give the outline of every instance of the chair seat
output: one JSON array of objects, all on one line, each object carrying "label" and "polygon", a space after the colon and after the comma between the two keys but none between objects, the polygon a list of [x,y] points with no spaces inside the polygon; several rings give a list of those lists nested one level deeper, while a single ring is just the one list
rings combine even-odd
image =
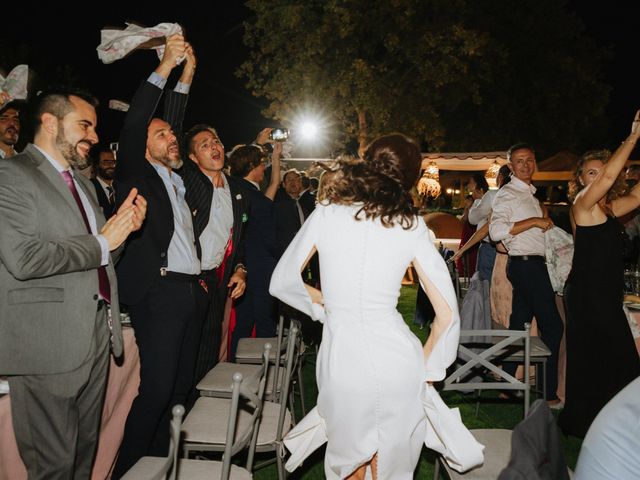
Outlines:
[{"label": "chair seat", "polygon": [[[258,373],[261,369],[261,365],[222,362],[217,364],[214,368],[209,371],[196,387],[203,396],[214,396],[224,398],[230,398],[232,390],[232,378],[235,373],[241,373],[243,378],[247,378]],[[269,369],[265,389],[265,394],[270,397],[273,393],[273,378],[275,370],[273,367]],[[278,379],[282,379],[285,369],[284,367],[279,367]]]},{"label": "chair seat", "polygon": [[[265,343],[271,343],[272,347],[269,357],[270,361],[275,361],[276,355],[277,337],[273,337],[271,338],[243,338],[239,340],[236,352],[236,363],[243,363],[258,364],[262,362],[262,357],[264,350]],[[282,354],[282,349],[286,348],[287,341],[286,337],[282,339],[281,352]]]},{"label": "chair seat", "polygon": [[[222,469],[222,462],[214,461],[179,459],[177,475],[177,480],[206,480],[217,479],[221,477]],[[123,478],[123,480],[147,480],[155,475],[163,465],[166,459],[159,457],[143,457],[129,470]],[[245,469],[231,464],[230,476],[229,478],[233,480],[252,480],[252,474]]]},{"label": "chair seat", "polygon": [[[540,337],[530,336],[530,355],[531,361],[535,361],[537,359],[541,359],[541,357],[549,357],[552,353]],[[518,350],[511,353],[503,359],[504,361],[511,360],[517,361],[524,358],[524,354],[523,350]],[[503,350],[496,353],[495,356],[500,356],[506,350]],[[522,345],[522,341],[518,342],[514,342],[514,345]]]},{"label": "chair seat", "polygon": [[[184,439],[185,443],[200,443],[208,445],[219,445],[223,448],[226,437],[226,430],[230,405],[230,399],[210,397],[199,397],[182,426],[182,430],[185,434]],[[272,402],[265,402],[259,426],[257,446],[265,446],[273,444],[276,439],[277,427],[280,405]],[[243,410],[238,410],[238,422],[236,431],[242,431],[250,420],[252,415]],[[291,415],[288,408],[286,411],[283,432],[284,437],[291,428]]]},{"label": "chair seat", "polygon": [[511,441],[512,431],[505,429],[476,429],[470,431],[477,441],[485,446],[484,455],[484,462],[482,466],[468,471],[462,474],[454,470],[443,460],[442,463],[451,480],[495,480],[503,469],[508,465],[511,453]]}]

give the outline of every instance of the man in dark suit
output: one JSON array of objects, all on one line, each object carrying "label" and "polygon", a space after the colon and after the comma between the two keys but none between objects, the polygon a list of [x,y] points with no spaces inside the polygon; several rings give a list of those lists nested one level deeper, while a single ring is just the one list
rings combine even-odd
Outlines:
[{"label": "man in dark suit", "polygon": [[[234,149],[230,156],[231,174],[239,179],[244,195],[249,201],[249,219],[246,230],[245,255],[247,267],[250,273],[247,280],[247,290],[236,306],[236,327],[233,332],[231,346],[231,360],[235,360],[235,354],[239,340],[250,336],[255,326],[256,337],[274,337],[276,328],[276,301],[269,293],[270,279],[279,257],[273,201],[279,184],[282,143],[275,143],[272,158],[272,178],[264,194],[260,191],[259,186],[265,174],[266,162],[266,153],[259,145],[245,145]],[[266,137],[271,129],[266,129],[266,135],[258,136],[258,144],[262,137]]]},{"label": "man in dark suit", "polygon": [[115,176],[116,159],[114,153],[111,149],[104,147],[100,147],[97,152],[98,158],[94,161],[95,177],[91,181],[95,188],[99,204],[102,209],[104,215],[107,220],[112,216],[115,211],[115,192],[113,188],[113,180]]},{"label": "man in dark suit", "polygon": [[282,183],[282,187],[277,193],[275,200],[275,212],[280,255],[284,252],[306,219],[311,213],[315,207],[315,203],[312,204],[308,201],[300,201],[300,196],[303,192],[302,179],[300,172],[295,169],[291,169],[284,173]]},{"label": "man in dark suit", "polygon": [[120,136],[115,183],[117,201],[123,191],[134,185],[145,195],[149,203],[148,221],[143,229],[128,241],[117,269],[122,301],[128,308],[140,353],[141,364],[139,392],[131,407],[113,476],[118,479],[141,457],[146,455],[159,456],[166,455],[168,447],[170,410],[176,404],[185,404],[193,382],[193,371],[207,299],[206,293],[199,283],[200,265],[197,255],[190,210],[185,199],[185,188],[181,177],[171,170],[182,166],[177,139],[167,122],[153,117],[168,77],[181,57],[185,58],[183,72],[175,89],[188,88],[195,70],[195,57],[191,48],[181,35],[173,35],[167,39],[161,63],[134,95]]},{"label": "man in dark suit", "polygon": [[119,318],[118,291],[113,262],[120,252],[119,247],[131,232],[139,228],[146,212],[144,199],[133,189],[111,221],[106,224],[90,182],[76,172],[87,165],[91,146],[97,142],[95,99],[76,92],[48,92],[37,98],[34,143],[27,146],[24,152],[0,163],[0,373],[9,375],[13,422],[17,443],[30,479],[90,478],[97,442],[108,369],[109,337],[115,357],[122,355],[123,347]]},{"label": "man in dark suit", "polygon": [[225,150],[214,128],[206,125],[196,125],[185,134],[184,149],[188,156],[181,173],[187,187],[187,199],[194,215],[195,232],[200,243],[203,275],[209,290],[211,305],[203,327],[196,368],[195,381],[199,381],[218,361],[221,355],[220,348],[226,349],[227,332],[223,326],[225,305],[229,296],[233,301],[243,295],[246,283],[246,269],[244,265],[244,239],[245,223],[248,218],[248,202],[239,186],[239,180],[223,173],[225,161]]}]

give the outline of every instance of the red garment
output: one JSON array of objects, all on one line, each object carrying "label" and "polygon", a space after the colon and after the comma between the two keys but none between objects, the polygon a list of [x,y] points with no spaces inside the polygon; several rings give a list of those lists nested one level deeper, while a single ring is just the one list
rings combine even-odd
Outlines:
[{"label": "red garment", "polygon": [[[228,332],[222,332],[221,338],[224,342],[221,346],[221,352],[225,342],[226,344],[226,353],[230,352],[231,348],[231,341],[233,332],[236,326],[236,314],[234,300],[230,300],[231,304],[229,312]],[[218,285],[220,285],[223,280],[225,275],[227,261],[231,255],[233,248],[233,227],[230,233],[229,241],[222,261],[220,265],[216,270],[216,273]],[[251,337],[256,337],[255,325],[254,326]],[[228,361],[228,355],[227,358],[221,359],[221,361]],[[223,318],[223,328],[226,323]],[[225,310],[225,316],[226,314],[226,308]]]},{"label": "red garment", "polygon": [[[465,277],[471,277],[476,270],[477,253],[480,244],[478,243],[466,252],[460,259],[456,260],[456,267],[459,275]],[[461,248],[473,235],[476,231],[476,226],[470,224],[467,219],[463,224],[460,245]],[[465,271],[465,264],[468,265],[469,272]]]}]

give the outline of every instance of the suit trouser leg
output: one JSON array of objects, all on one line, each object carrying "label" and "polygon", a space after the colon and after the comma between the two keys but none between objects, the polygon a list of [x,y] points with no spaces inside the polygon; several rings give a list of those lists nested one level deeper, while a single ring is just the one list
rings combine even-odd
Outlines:
[{"label": "suit trouser leg", "polygon": [[196,306],[196,313],[194,321],[190,322],[184,334],[172,397],[166,410],[160,422],[154,439],[149,450],[149,456],[166,456],[168,453],[170,436],[169,427],[172,416],[171,408],[176,405],[182,405],[186,408],[185,418],[192,406],[188,402],[190,393],[193,386],[195,365],[201,336],[203,321],[207,313],[209,302],[209,297],[199,284],[193,282],[190,286]]},{"label": "suit trouser leg", "polygon": [[194,378],[194,385],[198,383],[217,363],[219,355],[222,332],[221,332],[227,288],[224,286],[219,287],[213,273],[206,280],[209,296],[209,301],[207,313],[204,319],[198,350]]},{"label": "suit trouser leg", "polygon": [[109,333],[106,321],[106,308],[96,313],[94,335],[86,360],[74,371],[59,374],[16,376],[9,377],[11,394],[12,416],[17,443],[22,458],[27,468],[29,479],[86,479],[90,477],[96,450],[109,363]]},{"label": "suit trouser leg", "polygon": [[193,323],[197,321],[197,303],[193,295],[195,283],[175,281],[160,276],[145,297],[137,305],[128,306],[140,354],[140,385],[138,395],[134,400],[126,422],[124,435],[113,474],[113,478],[119,478],[142,457],[149,454],[156,435],[169,435],[169,425],[160,423],[173,406],[171,403],[176,385],[184,382],[192,384],[194,371],[180,373],[190,378],[177,380],[183,351],[188,333],[193,331]]},{"label": "suit trouser leg", "polygon": [[[513,294],[512,313],[510,319],[510,330],[523,330],[525,322],[530,322],[535,315],[541,335],[542,340],[551,352],[546,369],[546,388],[548,401],[557,399],[558,359],[559,348],[563,331],[563,324],[555,302],[555,295],[549,279],[546,264],[542,261],[510,261],[508,267],[508,277],[513,286]],[[515,365],[511,365],[505,370],[512,374],[515,373]]]}]

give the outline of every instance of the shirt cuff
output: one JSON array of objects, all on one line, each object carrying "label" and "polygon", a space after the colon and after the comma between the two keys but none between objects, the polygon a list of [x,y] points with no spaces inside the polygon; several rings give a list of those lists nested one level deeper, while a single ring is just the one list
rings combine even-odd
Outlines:
[{"label": "shirt cuff", "polygon": [[189,93],[191,85],[178,81],[174,89],[175,93],[187,94]]},{"label": "shirt cuff", "polygon": [[161,89],[164,89],[165,85],[166,85],[167,79],[163,77],[154,71],[151,74],[148,78],[147,81],[155,86],[156,86]]},{"label": "shirt cuff", "polygon": [[514,226],[514,223],[498,224],[493,224],[493,222],[489,229],[490,238],[495,242],[511,239],[513,237],[510,233]]},{"label": "shirt cuff", "polygon": [[95,236],[99,243],[101,248],[101,266],[106,266],[109,261],[110,253],[108,243],[106,239],[103,235],[99,234]]}]

